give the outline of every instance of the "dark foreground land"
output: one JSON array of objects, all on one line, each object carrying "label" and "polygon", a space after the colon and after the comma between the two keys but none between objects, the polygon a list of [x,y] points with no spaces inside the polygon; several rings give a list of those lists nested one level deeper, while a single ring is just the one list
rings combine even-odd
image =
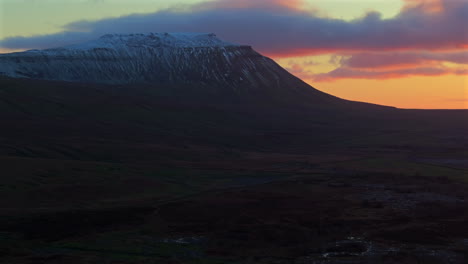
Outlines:
[{"label": "dark foreground land", "polygon": [[145,87],[134,88],[130,94],[125,87],[110,87],[54,82],[2,79],[0,87],[0,166],[0,263],[246,263],[455,263],[468,263],[468,113],[464,111],[429,111],[401,110],[360,104],[326,105],[255,104],[255,98],[246,103],[232,102],[196,104],[206,98],[175,98],[155,93]]}]

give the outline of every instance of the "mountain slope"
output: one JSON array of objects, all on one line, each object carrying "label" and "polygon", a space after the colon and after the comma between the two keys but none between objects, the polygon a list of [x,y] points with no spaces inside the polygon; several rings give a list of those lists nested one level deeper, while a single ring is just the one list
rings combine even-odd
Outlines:
[{"label": "mountain slope", "polygon": [[336,98],[314,89],[289,73],[270,59],[254,51],[251,47],[228,43],[220,40],[213,34],[168,33],[152,34],[106,35],[96,40],[81,44],[66,47],[43,50],[32,50],[24,52],[0,55],[0,74],[11,77],[91,83],[120,84],[137,84],[190,85],[197,87],[195,92],[205,95],[215,94],[227,97],[252,96],[271,97],[283,100],[292,96],[297,100],[305,96],[310,103],[339,103]]}]

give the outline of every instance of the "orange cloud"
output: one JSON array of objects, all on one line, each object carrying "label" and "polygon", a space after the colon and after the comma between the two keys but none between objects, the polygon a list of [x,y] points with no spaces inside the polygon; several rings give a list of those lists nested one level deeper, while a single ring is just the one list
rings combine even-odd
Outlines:
[{"label": "orange cloud", "polygon": [[461,50],[463,51],[445,52],[427,52],[423,51],[401,52],[383,52],[371,53],[373,52],[351,54],[350,56],[345,57],[340,60],[340,65],[354,68],[367,68],[374,69],[376,68],[393,69],[413,67],[422,65],[426,66],[437,66],[444,62],[448,62],[456,64],[468,64],[468,51]]},{"label": "orange cloud", "polygon": [[340,67],[330,72],[311,76],[314,81],[334,81],[340,79],[389,79],[402,78],[412,76],[435,76],[452,74],[453,75],[468,75],[468,68],[459,68],[437,67],[420,67],[404,69],[392,70],[384,71],[368,70],[356,69],[344,67]]},{"label": "orange cloud", "polygon": [[234,1],[230,0],[220,0],[217,1],[199,4],[196,8],[203,9],[221,8],[224,9],[250,9],[254,8],[269,9],[279,9],[277,8],[283,9],[283,8],[296,11],[299,11],[303,10],[307,3],[303,0],[254,0],[256,1],[248,0],[238,0]]},{"label": "orange cloud", "polygon": [[424,51],[402,52],[376,52],[335,54],[324,61],[324,57],[321,57],[322,64],[310,64],[309,61],[315,61],[314,57],[303,60],[283,60],[283,65],[287,70],[301,78],[312,81],[319,81],[324,82],[335,81],[339,79],[379,79],[402,78],[410,76],[427,76],[456,75],[461,76],[468,75],[468,51],[459,51],[450,52],[428,52]]},{"label": "orange cloud", "polygon": [[444,2],[447,2],[447,0],[405,0],[405,6],[403,7],[403,11],[407,10],[416,9],[422,10],[427,13],[439,13],[444,11],[445,9]]}]

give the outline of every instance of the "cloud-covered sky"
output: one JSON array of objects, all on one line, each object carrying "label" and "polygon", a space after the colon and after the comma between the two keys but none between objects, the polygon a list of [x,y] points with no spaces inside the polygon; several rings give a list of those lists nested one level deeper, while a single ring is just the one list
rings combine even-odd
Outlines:
[{"label": "cloud-covered sky", "polygon": [[[330,10],[323,10],[312,1],[298,0],[215,0],[207,2],[192,1],[160,8],[153,12],[90,20],[78,20],[62,25],[60,32],[45,34],[40,33],[26,36],[4,37],[0,40],[0,48],[7,50],[16,50],[62,46],[92,39],[108,33],[163,32],[214,32],[221,38],[234,42],[251,45],[260,52],[276,59],[291,72],[312,83],[335,82],[341,79],[359,79],[384,80],[400,78],[439,76],[458,78],[459,88],[453,88],[459,97],[466,96],[466,82],[468,58],[468,0],[405,0],[401,2],[399,11],[389,17],[385,12],[372,10],[360,10],[361,16],[343,18],[330,15]],[[361,0],[341,0],[342,4],[356,2]],[[310,63],[317,56],[322,57],[321,62]],[[96,5],[103,4],[106,0],[92,1]],[[328,61],[323,61],[323,56],[328,56]]]},{"label": "cloud-covered sky", "polygon": [[[109,32],[120,33],[173,31],[178,32],[214,32],[225,39],[253,46],[264,53],[275,56],[306,55],[332,52],[373,50],[378,51],[423,49],[428,50],[450,50],[461,49],[468,46],[468,35],[465,23],[468,17],[468,1],[458,0],[420,0],[419,4],[411,0],[396,17],[383,20],[379,12],[369,12],[352,21],[320,16],[316,10],[303,9],[306,2],[299,0],[218,0],[218,1],[175,7],[149,14],[132,15],[94,21],[76,21],[63,26],[63,33],[25,37],[12,37],[1,40],[0,45],[4,48],[20,49],[35,48],[44,48],[78,42],[98,37]],[[429,8],[434,2],[440,2],[437,11]]]}]

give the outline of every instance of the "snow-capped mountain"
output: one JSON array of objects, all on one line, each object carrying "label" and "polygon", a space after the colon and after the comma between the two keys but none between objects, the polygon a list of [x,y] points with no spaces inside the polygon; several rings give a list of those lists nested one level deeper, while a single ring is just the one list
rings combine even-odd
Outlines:
[{"label": "snow-capped mountain", "polygon": [[217,38],[215,34],[179,33],[151,33],[149,34],[133,34],[127,35],[111,34],[105,35],[96,40],[75,45],[43,50],[34,50],[0,55],[0,75],[17,78],[24,78],[92,83],[125,84],[145,83],[154,84],[194,84],[208,87],[212,90],[220,89],[238,93],[246,92],[264,94],[265,90],[277,97],[283,97],[281,91],[285,90],[310,94],[327,98],[331,97],[312,88],[279,66],[272,60],[256,52],[249,46],[228,43]]}]

